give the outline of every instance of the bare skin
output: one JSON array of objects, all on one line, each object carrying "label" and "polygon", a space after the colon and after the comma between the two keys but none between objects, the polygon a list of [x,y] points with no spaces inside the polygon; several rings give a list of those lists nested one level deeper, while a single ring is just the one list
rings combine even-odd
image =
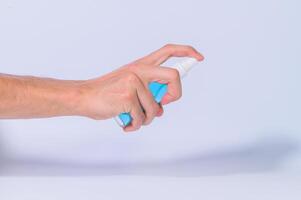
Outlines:
[{"label": "bare skin", "polygon": [[193,48],[189,46],[169,44],[150,54],[144,57],[122,67],[117,70],[103,76],[97,78],[86,80],[62,80],[47,78],[43,78],[28,76],[20,76],[0,74],[0,119],[17,119],[42,118],[60,116],[83,116],[98,120],[108,119],[114,117],[123,112],[129,112],[133,119],[131,124],[123,129],[126,131],[133,131],[138,130],[141,126],[150,124],[154,117],[163,115],[163,108],[154,101],[151,94],[148,89],[148,82],[157,81],[168,84],[168,94],[162,99],[162,105],[178,100],[181,96],[181,84],[179,75],[176,69],[165,67],[158,67],[170,57],[193,57],[200,61],[203,60],[203,56]]}]

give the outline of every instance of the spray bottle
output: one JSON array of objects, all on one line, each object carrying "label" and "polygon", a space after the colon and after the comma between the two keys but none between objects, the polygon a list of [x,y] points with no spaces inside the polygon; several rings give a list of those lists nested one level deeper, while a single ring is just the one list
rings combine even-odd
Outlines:
[{"label": "spray bottle", "polygon": [[[150,83],[149,84],[149,89],[153,96],[154,100],[158,103],[160,103],[165,94],[167,93],[168,89],[168,84],[160,83],[156,82],[152,82]],[[194,58],[187,58],[184,60],[174,65],[173,68],[177,69],[180,75],[181,79],[196,65],[199,61]],[[122,127],[125,127],[131,123],[132,119],[132,118],[129,113],[122,113],[115,117],[116,122]]]}]

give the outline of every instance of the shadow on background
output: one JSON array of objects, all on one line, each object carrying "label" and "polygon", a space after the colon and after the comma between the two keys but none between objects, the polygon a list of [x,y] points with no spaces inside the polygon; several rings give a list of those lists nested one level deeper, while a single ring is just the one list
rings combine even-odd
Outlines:
[{"label": "shadow on background", "polygon": [[160,176],[187,177],[192,177],[218,175],[243,174],[270,171],[278,169],[290,156],[298,151],[298,141],[285,137],[272,137],[256,141],[247,145],[224,149],[213,152],[207,153],[202,152],[177,158],[166,160],[147,162],[121,162],[84,164],[38,158],[4,159],[5,163],[2,162],[0,157],[1,168],[0,175],[5,176],[5,175],[24,176],[26,175],[35,176],[45,175],[58,176],[62,175],[67,176],[77,176],[88,175],[99,176],[122,175]]}]

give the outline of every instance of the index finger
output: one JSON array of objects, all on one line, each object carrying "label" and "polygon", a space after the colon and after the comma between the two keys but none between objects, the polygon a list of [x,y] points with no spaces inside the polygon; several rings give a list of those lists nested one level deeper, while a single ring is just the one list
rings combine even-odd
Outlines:
[{"label": "index finger", "polygon": [[192,57],[200,61],[204,59],[203,55],[198,52],[197,50],[190,46],[186,45],[168,44],[156,51],[147,56],[142,59],[145,63],[153,65],[160,65],[165,62],[165,61],[171,57]]}]

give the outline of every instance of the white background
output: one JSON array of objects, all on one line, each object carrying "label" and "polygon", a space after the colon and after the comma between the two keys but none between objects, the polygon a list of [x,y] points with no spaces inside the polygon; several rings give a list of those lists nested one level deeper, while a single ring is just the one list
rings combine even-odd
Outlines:
[{"label": "white background", "polygon": [[183,1],[105,1],[87,0],[83,1],[53,0],[0,0],[0,73],[41,76],[65,79],[86,79],[103,75],[168,43],[191,44],[207,57],[183,82],[183,99],[166,107],[164,116],[136,133],[125,136],[113,120],[98,121],[77,117],[25,120],[0,120],[0,197],[28,199],[57,199],[56,195],[66,198],[81,199],[113,196],[117,198],[172,198],[243,199],[297,199],[301,194],[301,154],[299,150],[301,139],[301,79],[300,58],[301,46],[300,3],[296,0],[273,0]]}]

